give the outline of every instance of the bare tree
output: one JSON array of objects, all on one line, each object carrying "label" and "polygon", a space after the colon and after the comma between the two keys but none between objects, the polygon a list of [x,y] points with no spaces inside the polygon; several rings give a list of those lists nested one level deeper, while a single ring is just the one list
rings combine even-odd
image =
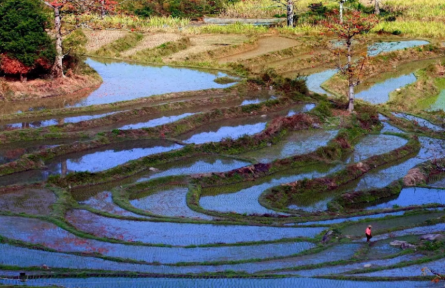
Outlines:
[{"label": "bare tree", "polygon": [[[343,21],[336,17],[331,17],[323,23],[327,29],[336,35],[339,41],[332,44],[332,47],[329,47],[331,52],[336,56],[337,60],[336,67],[342,75],[346,76],[348,84],[348,93],[349,102],[348,109],[351,113],[354,109],[354,90],[361,82],[367,65],[368,55],[354,55],[353,46],[353,40],[358,36],[371,30],[378,22],[375,16],[363,16],[359,11],[354,11],[344,15]],[[346,58],[346,63],[342,63],[344,58]]]}]

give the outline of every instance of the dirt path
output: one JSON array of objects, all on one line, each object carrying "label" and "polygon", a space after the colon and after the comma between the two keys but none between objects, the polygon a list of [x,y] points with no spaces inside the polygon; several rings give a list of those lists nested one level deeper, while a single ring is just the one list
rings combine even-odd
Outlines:
[{"label": "dirt path", "polygon": [[222,63],[231,62],[235,62],[235,61],[247,59],[259,56],[267,53],[276,51],[281,50],[295,46],[300,44],[298,41],[282,37],[272,36],[274,37],[270,37],[259,39],[257,48],[253,50],[226,57],[218,59]]}]

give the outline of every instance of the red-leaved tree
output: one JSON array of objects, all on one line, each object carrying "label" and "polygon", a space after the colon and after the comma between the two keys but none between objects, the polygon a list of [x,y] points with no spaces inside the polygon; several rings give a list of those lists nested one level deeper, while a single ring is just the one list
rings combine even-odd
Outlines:
[{"label": "red-leaved tree", "polygon": [[[49,1],[41,0],[45,5],[51,8],[54,12],[54,25],[56,45],[56,55],[55,62],[51,69],[51,73],[54,78],[59,78],[64,76],[63,71],[63,60],[64,56],[62,43],[63,41],[63,37],[69,34],[82,25],[79,19],[82,14],[100,14],[102,18],[108,11],[114,11],[118,1],[110,0],[53,0]],[[72,26],[68,28],[63,28],[63,17],[68,14],[76,15],[76,23]]]},{"label": "red-leaved tree", "polygon": [[339,41],[335,42],[331,42],[329,49],[337,58],[336,67],[342,75],[346,76],[348,83],[348,92],[349,104],[348,109],[351,113],[354,109],[354,88],[360,84],[366,69],[368,58],[367,54],[358,55],[354,55],[353,46],[353,40],[358,40],[359,36],[370,31],[378,23],[378,19],[374,15],[366,16],[357,11],[344,14],[343,21],[339,19],[338,15],[329,17],[324,23],[324,25],[328,30],[336,35]]}]

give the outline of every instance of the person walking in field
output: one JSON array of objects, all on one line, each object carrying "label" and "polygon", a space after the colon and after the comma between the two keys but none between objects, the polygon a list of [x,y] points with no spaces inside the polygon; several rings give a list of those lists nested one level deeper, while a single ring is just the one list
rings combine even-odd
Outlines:
[{"label": "person walking in field", "polygon": [[370,240],[372,237],[372,230],[371,232],[372,227],[371,225],[368,225],[367,229],[366,227],[365,235],[366,233],[367,242],[370,242]]}]

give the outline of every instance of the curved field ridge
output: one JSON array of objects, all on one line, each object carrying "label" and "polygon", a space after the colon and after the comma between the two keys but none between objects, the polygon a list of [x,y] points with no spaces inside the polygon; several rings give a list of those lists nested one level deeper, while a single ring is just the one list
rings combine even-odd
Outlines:
[{"label": "curved field ridge", "polygon": [[199,224],[163,223],[151,222],[136,222],[103,217],[96,215],[84,210],[71,210],[66,217],[67,221],[78,229],[92,234],[101,237],[120,239],[126,241],[139,241],[145,243],[159,244],[161,243],[180,246],[209,244],[216,243],[231,243],[255,241],[265,241],[278,240],[284,238],[309,237],[313,237],[323,231],[323,228],[285,228],[285,229],[273,227],[225,225]]},{"label": "curved field ridge", "polygon": [[[307,242],[296,242],[264,244],[245,246],[198,247],[194,248],[168,247],[155,247],[128,245],[111,243],[88,239],[84,239],[76,236],[52,224],[35,219],[30,219],[19,217],[1,217],[0,222],[5,229],[2,233],[4,237],[27,242],[34,244],[39,244],[51,249],[61,252],[94,252],[99,253],[105,256],[142,261],[149,263],[158,263],[169,264],[193,262],[232,261],[250,259],[255,255],[264,258],[280,257],[293,255],[315,247],[314,244]],[[42,231],[36,235],[34,231]]]}]

